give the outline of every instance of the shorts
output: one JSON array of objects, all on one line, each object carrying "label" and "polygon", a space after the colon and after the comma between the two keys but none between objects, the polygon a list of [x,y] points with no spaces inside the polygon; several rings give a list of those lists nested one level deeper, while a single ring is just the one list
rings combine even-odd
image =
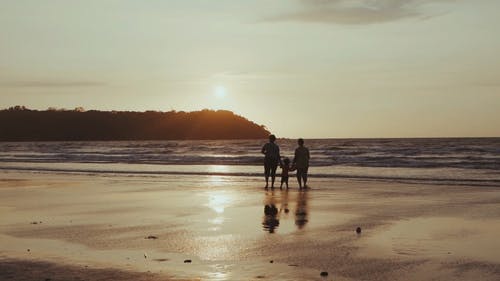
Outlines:
[{"label": "shorts", "polygon": [[264,172],[266,177],[271,176],[275,176],[278,165],[278,161],[275,159],[265,159],[264,164]]},{"label": "shorts", "polygon": [[303,178],[307,179],[308,167],[298,168],[297,166],[297,177]]}]

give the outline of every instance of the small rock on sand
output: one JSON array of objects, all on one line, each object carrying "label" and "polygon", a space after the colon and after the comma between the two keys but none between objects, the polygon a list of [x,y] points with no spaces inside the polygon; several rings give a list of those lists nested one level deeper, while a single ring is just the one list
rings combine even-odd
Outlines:
[{"label": "small rock on sand", "polygon": [[360,234],[362,230],[361,231],[361,227],[357,227],[356,229],[356,233],[359,234]]},{"label": "small rock on sand", "polygon": [[190,263],[193,261],[191,259],[188,259],[184,260],[184,263]]},{"label": "small rock on sand", "polygon": [[158,239],[158,237],[153,235],[150,235],[145,238],[146,239]]},{"label": "small rock on sand", "polygon": [[274,261],[272,260],[270,260],[270,263],[274,263]]},{"label": "small rock on sand", "polygon": [[320,273],[320,276],[324,277],[328,276],[328,272],[324,271]]}]

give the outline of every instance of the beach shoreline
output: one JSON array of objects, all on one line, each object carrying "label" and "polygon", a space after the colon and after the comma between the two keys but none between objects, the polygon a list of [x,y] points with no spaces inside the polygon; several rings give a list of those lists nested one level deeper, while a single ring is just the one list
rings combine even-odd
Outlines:
[{"label": "beach shoreline", "polygon": [[[387,181],[368,181],[337,179],[311,179],[312,190],[299,192],[292,177],[290,190],[263,190],[263,179],[248,177],[175,175],[149,176],[99,175],[38,173],[13,171],[4,173],[0,185],[0,212],[3,218],[0,224],[0,267],[4,269],[0,280],[63,280],[73,276],[86,280],[163,280],[171,278],[190,280],[393,280],[473,280],[495,280],[500,272],[500,251],[494,238],[500,231],[500,191],[495,187],[456,186],[400,183]],[[265,213],[266,206],[273,206],[277,210],[269,215]],[[319,275],[322,271],[330,273],[326,278]],[[355,230],[358,226],[362,229],[359,235]]]}]

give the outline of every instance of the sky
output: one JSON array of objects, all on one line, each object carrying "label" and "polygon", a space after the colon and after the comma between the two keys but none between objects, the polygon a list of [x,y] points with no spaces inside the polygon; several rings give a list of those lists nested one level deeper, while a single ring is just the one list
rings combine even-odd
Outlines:
[{"label": "sky", "polygon": [[332,138],[391,137],[500,137],[500,0],[247,0],[0,0],[0,109],[20,104],[35,109],[83,107],[87,109],[110,110],[174,110],[227,109],[265,126],[279,137]]}]

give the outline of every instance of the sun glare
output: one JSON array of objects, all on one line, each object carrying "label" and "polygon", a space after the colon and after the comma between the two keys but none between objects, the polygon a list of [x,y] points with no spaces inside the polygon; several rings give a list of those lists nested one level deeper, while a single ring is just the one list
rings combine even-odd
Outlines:
[{"label": "sun glare", "polygon": [[226,88],[223,86],[216,86],[214,90],[215,97],[220,99],[225,97],[227,94]]},{"label": "sun glare", "polygon": [[214,191],[209,193],[209,196],[207,206],[216,212],[216,213],[221,214],[224,212],[225,208],[232,204],[233,199],[232,199],[231,195],[224,191]]}]

